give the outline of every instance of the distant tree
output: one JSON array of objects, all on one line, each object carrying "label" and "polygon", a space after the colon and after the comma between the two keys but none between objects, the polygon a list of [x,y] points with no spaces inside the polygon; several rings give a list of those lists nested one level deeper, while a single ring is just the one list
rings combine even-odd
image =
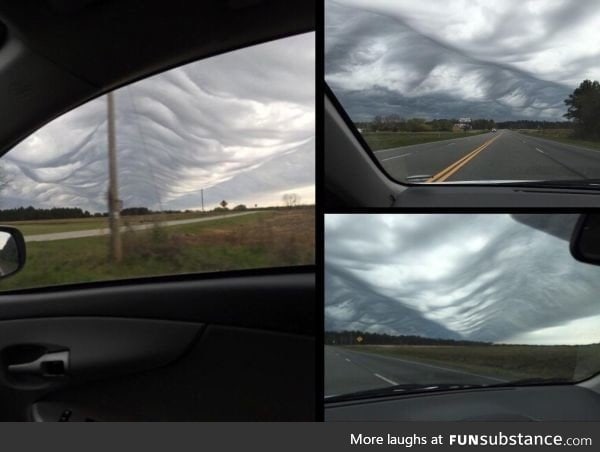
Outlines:
[{"label": "distant tree", "polygon": [[0,210],[0,221],[20,221],[35,220],[58,219],[83,218],[91,216],[88,210],[84,212],[81,208],[59,207],[61,208],[54,207],[50,209],[36,208],[32,206],[22,207]]},{"label": "distant tree", "polygon": [[490,119],[491,120],[483,119],[474,119],[471,124],[473,129],[476,130],[490,130],[496,127],[496,125],[494,121]]},{"label": "distant tree", "polygon": [[[458,345],[469,346],[494,345],[489,342],[483,342],[463,340],[458,340],[447,338],[436,338],[413,335],[392,335],[383,333],[372,333],[356,330],[346,330],[342,331],[325,331],[324,336],[324,343],[330,345],[355,345],[359,344],[366,345]],[[357,340],[360,336],[361,340]]]},{"label": "distant tree", "polygon": [[574,120],[576,132],[583,137],[596,138],[600,138],[600,83],[597,81],[584,80],[564,102],[568,107],[568,112],[563,116],[569,119]]},{"label": "distant tree", "polygon": [[548,121],[526,120],[513,120],[511,121],[505,121],[497,123],[497,128],[502,129],[569,129],[573,128],[573,123],[568,121]]},{"label": "distant tree", "polygon": [[412,118],[407,121],[407,122],[406,126],[409,131],[414,132],[421,132],[430,131],[432,130],[432,126],[426,123],[426,120],[422,118]]},{"label": "distant tree", "polygon": [[284,202],[287,207],[291,207],[295,206],[299,203],[300,197],[300,196],[294,193],[285,193],[282,198]]},{"label": "distant tree", "polygon": [[231,210],[239,211],[243,210],[247,210],[247,207],[243,204],[241,204],[236,206]]},{"label": "distant tree", "polygon": [[437,119],[430,122],[431,127],[436,131],[452,131],[454,123],[452,120],[446,119]]},{"label": "distant tree", "polygon": [[152,211],[146,207],[129,207],[121,210],[121,215],[125,216],[132,215],[147,215],[152,213]]}]

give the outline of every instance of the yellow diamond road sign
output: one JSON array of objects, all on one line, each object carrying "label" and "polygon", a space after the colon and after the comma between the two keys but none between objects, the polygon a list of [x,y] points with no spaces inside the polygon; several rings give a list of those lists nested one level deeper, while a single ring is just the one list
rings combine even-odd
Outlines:
[{"label": "yellow diamond road sign", "polygon": [[360,343],[363,341],[363,337],[362,336],[358,336],[356,339],[357,342]]}]

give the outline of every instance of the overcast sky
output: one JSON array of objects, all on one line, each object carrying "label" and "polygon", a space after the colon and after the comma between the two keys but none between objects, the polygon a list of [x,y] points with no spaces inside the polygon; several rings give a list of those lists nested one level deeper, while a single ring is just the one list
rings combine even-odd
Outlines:
[{"label": "overcast sky", "polygon": [[[235,51],[187,65],[141,81],[115,92],[120,195],[125,207],[144,206],[154,209],[196,209],[201,207],[200,189],[204,188],[205,205],[212,208],[224,198],[232,206],[241,203],[260,206],[281,204],[283,193],[299,194],[303,203],[314,203],[314,95],[314,32]],[[0,167],[9,183],[3,190],[0,208],[33,205],[37,207],[68,206],[106,212],[107,165],[106,98],[102,96],[56,119],[23,141],[0,161]]]},{"label": "overcast sky", "polygon": [[326,66],[326,79],[354,120],[370,120],[374,115],[396,113],[406,117],[483,117],[497,120],[518,119],[562,120],[566,110],[563,101],[583,79],[600,79],[600,3],[596,0],[357,0],[326,0],[325,26]]},{"label": "overcast sky", "polygon": [[[527,221],[517,221],[509,215],[487,214],[446,214],[438,215],[422,214],[354,215],[326,215],[325,258],[325,322],[327,330],[357,330],[394,334],[525,344],[583,344],[600,342],[600,302],[600,267],[577,262],[570,256],[568,239],[577,217],[573,215],[524,215]],[[530,226],[534,223],[551,226],[548,231],[562,231],[562,238]]]}]

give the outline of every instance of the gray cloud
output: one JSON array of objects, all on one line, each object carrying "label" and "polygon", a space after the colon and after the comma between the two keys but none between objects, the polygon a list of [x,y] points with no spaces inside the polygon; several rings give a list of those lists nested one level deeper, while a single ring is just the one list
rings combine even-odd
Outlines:
[{"label": "gray cloud", "polygon": [[356,329],[393,334],[417,334],[425,336],[516,343],[588,343],[600,341],[600,332],[591,321],[600,316],[597,294],[600,288],[600,268],[577,262],[571,257],[566,240],[576,221],[577,215],[523,215],[515,217],[494,214],[428,215],[415,214],[391,215],[326,215],[326,266],[325,277],[326,329]]},{"label": "gray cloud", "polygon": [[[125,206],[145,206],[155,209],[200,208],[200,190],[204,189],[205,204],[210,208],[225,198],[230,204],[267,205],[280,204],[283,193],[296,192],[305,203],[314,203],[314,33],[308,33],[228,53],[177,68],[115,91],[120,194]],[[75,206],[96,211],[106,210],[107,167],[106,152],[106,101],[102,96],[66,114],[42,128],[22,142],[2,159],[2,168],[9,183],[3,190],[2,208],[31,204],[38,207]]]},{"label": "gray cloud", "polygon": [[600,10],[597,3],[592,0],[540,2],[508,0],[500,2],[472,1],[433,1],[417,3],[404,0],[396,1],[328,0],[326,4],[326,79],[354,120],[369,119],[378,114],[398,113],[405,116],[440,117],[491,117],[497,120],[518,119],[560,120],[565,110],[564,99],[585,78],[600,78],[599,48]]}]

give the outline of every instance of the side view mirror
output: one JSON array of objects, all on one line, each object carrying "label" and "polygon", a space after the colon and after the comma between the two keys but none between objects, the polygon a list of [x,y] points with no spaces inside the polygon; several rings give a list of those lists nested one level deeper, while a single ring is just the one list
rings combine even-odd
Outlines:
[{"label": "side view mirror", "polygon": [[26,250],[24,238],[20,231],[16,228],[4,226],[0,226],[0,279],[15,274],[23,268],[26,258]]},{"label": "side view mirror", "polygon": [[570,250],[573,257],[579,261],[595,265],[600,265],[600,214],[582,214],[579,219],[572,234],[570,242]]}]

